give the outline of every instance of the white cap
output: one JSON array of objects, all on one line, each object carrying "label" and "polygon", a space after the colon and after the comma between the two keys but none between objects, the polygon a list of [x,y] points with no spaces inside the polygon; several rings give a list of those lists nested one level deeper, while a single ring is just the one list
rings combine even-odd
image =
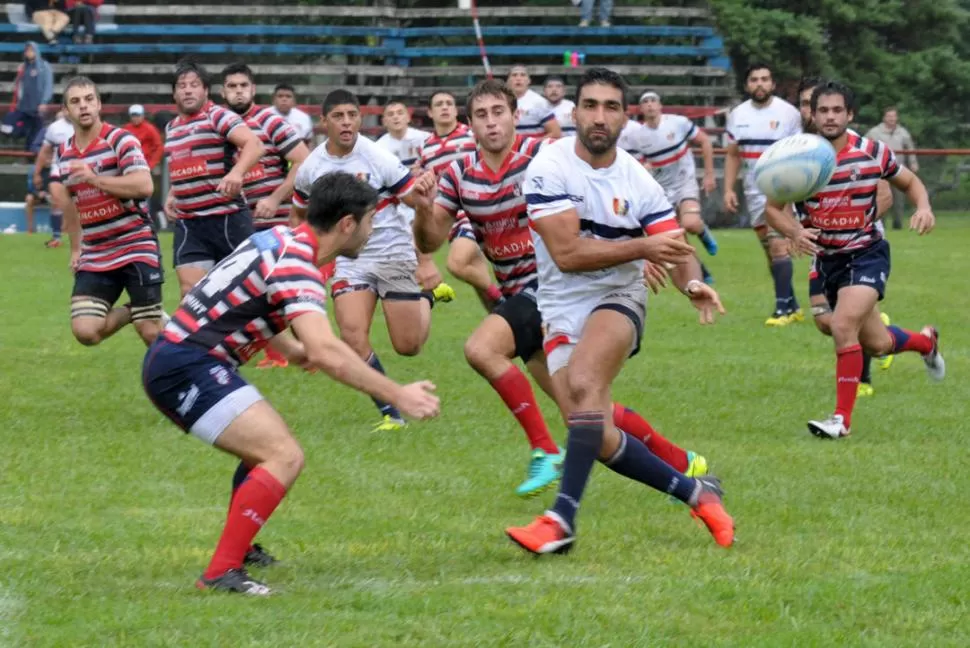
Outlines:
[{"label": "white cap", "polygon": [[641,95],[639,99],[640,104],[648,99],[654,99],[660,102],[660,97],[658,93],[651,90],[647,90]]},{"label": "white cap", "polygon": [[128,110],[129,115],[144,115],[145,111],[143,105],[137,104],[133,104],[135,105],[130,106],[129,111]]}]

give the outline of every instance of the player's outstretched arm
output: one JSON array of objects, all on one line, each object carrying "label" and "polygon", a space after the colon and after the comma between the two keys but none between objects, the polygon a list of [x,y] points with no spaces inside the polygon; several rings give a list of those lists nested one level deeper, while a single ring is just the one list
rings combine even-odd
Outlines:
[{"label": "player's outstretched arm", "polygon": [[318,369],[323,371],[336,380],[376,398],[395,405],[408,417],[420,419],[431,418],[438,415],[440,408],[439,399],[432,393],[435,387],[429,380],[402,386],[371,368],[345,343],[334,335],[326,316],[317,312],[309,312],[291,320],[291,327],[305,349],[306,359],[304,368],[310,370]]},{"label": "player's outstretched arm", "polygon": [[274,217],[279,205],[291,197],[294,190],[296,176],[309,153],[308,149],[304,143],[300,142],[286,154],[285,158],[291,165],[288,173],[283,183],[273,192],[268,196],[256,202],[254,213],[254,218],[270,218]]},{"label": "player's outstretched arm", "polygon": [[910,229],[915,230],[921,235],[929,232],[935,227],[935,217],[933,213],[926,187],[918,176],[906,167],[900,167],[899,171],[888,181],[895,187],[905,193],[910,203],[916,205],[916,210],[911,218]]},{"label": "player's outstretched arm", "polygon": [[443,206],[425,201],[418,201],[418,205],[415,209],[415,219],[413,225],[415,244],[419,252],[425,254],[431,254],[440,248],[446,240],[454,221],[453,216]]},{"label": "player's outstretched arm", "polygon": [[815,254],[820,250],[815,242],[817,238],[817,230],[803,228],[799,221],[789,213],[785,204],[775,202],[769,199],[766,204],[765,216],[768,226],[777,231],[791,241],[796,253],[802,254]]}]

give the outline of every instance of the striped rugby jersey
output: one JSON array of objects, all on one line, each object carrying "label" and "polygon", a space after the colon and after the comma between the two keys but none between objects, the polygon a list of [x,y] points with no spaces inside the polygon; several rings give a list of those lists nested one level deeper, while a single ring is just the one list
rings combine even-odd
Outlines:
[{"label": "striped rugby jersey", "polygon": [[379,200],[373,220],[373,231],[364,248],[359,252],[358,260],[369,260],[383,263],[392,260],[414,260],[415,254],[411,228],[404,215],[397,208],[400,198],[410,192],[414,184],[414,179],[410,171],[396,157],[365,137],[358,135],[353,148],[348,155],[341,157],[334,156],[327,152],[326,141],[315,148],[300,167],[295,180],[294,206],[301,209],[307,208],[312,185],[319,178],[329,172],[340,171],[348,173],[366,182],[379,192]]},{"label": "striped rugby jersey", "polygon": [[255,233],[217,265],[185,296],[163,331],[164,338],[170,342],[199,346],[214,356],[237,366],[242,365],[267,345],[272,337],[285,330],[293,319],[307,313],[325,314],[326,293],[323,276],[316,265],[317,238],[307,224],[294,229],[281,226]]},{"label": "striped rugby jersey", "polygon": [[820,230],[817,242],[820,249],[819,256],[823,256],[856,251],[869,247],[883,238],[877,219],[877,187],[879,180],[888,180],[897,175],[901,168],[893,152],[883,143],[860,136],[856,133],[849,131],[847,145],[836,154],[836,169],[828,185],[815,195],[795,206],[797,212],[809,221],[808,226]]},{"label": "striped rugby jersey", "polygon": [[[252,211],[260,199],[269,196],[285,182],[289,164],[285,156],[302,141],[294,128],[269,108],[253,105],[242,118],[264,145],[265,152],[258,162],[244,175],[243,194],[248,205]],[[291,201],[288,199],[281,202],[274,218],[266,219],[254,219],[254,226],[258,229],[265,229],[275,226],[288,224],[290,212]]]},{"label": "striped rugby jersey", "polygon": [[627,151],[651,165],[654,178],[668,191],[680,186],[687,181],[696,181],[696,169],[694,157],[690,148],[690,141],[697,136],[698,130],[692,121],[682,115],[662,114],[658,127],[654,128],[643,122],[629,141],[631,148],[624,147]]},{"label": "striped rugby jersey", "polygon": [[[596,170],[575,154],[576,137],[567,137],[543,147],[529,166],[526,174],[525,189],[530,223],[572,209],[578,213],[581,236],[608,241],[621,241],[678,229],[675,214],[661,187],[645,168],[629,154],[619,148],[612,166]],[[597,271],[572,273],[560,271],[537,231],[533,230],[539,285],[537,294],[540,311],[554,310],[566,295],[571,299],[581,295],[602,296],[619,289],[642,285],[644,261],[640,260]]]},{"label": "striped rugby jersey", "polygon": [[189,116],[179,115],[167,125],[164,148],[168,161],[169,176],[175,199],[175,208],[180,218],[193,218],[231,214],[245,208],[245,200],[242,194],[233,198],[221,194],[216,190],[224,176],[231,170],[237,149],[227,139],[231,132],[244,124],[243,119],[231,111],[208,101],[197,114]]},{"label": "striped rugby jersey", "polygon": [[512,150],[497,171],[493,171],[485,162],[478,151],[452,163],[440,176],[436,204],[442,207],[455,219],[462,209],[470,222],[485,255],[491,263],[503,295],[509,297],[527,288],[535,288],[537,283],[535,250],[529,228],[525,197],[522,189],[528,165],[543,146],[553,141],[527,138],[517,134]]},{"label": "striped rugby jersey", "polygon": [[80,271],[103,272],[117,269],[132,263],[142,263],[155,268],[160,268],[160,254],[159,245],[151,225],[147,200],[126,200],[120,199],[89,184],[70,180],[70,164],[79,162],[89,165],[96,175],[115,177],[138,171],[150,171],[137,137],[124,130],[104,123],[98,136],[82,151],[78,149],[74,135],[58,147],[56,161],[52,164],[51,181],[63,183],[70,193],[78,213],[82,231]]},{"label": "striped rugby jersey", "polygon": [[738,145],[743,163],[745,193],[761,195],[754,181],[753,172],[755,164],[766,149],[776,142],[786,137],[802,132],[800,112],[793,106],[775,95],[765,107],[757,107],[750,99],[737,106],[730,112],[727,120],[726,131],[730,141]]},{"label": "striped rugby jersey", "polygon": [[423,144],[420,155],[420,164],[423,169],[432,171],[438,176],[454,161],[462,158],[467,154],[475,151],[477,147],[473,133],[467,125],[459,123],[454,130],[443,137],[434,132]]}]

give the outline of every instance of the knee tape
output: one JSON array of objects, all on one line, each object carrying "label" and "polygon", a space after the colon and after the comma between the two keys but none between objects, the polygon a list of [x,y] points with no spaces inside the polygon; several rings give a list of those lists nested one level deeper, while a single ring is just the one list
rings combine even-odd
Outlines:
[{"label": "knee tape", "polygon": [[157,303],[149,306],[131,306],[131,322],[137,322],[151,320],[161,320],[163,313],[163,307],[161,303]]},{"label": "knee tape", "polygon": [[72,320],[76,318],[85,317],[93,317],[102,319],[106,318],[110,307],[107,302],[99,299],[88,297],[82,297],[72,301],[71,306],[71,316]]},{"label": "knee tape", "polygon": [[832,308],[827,304],[822,305],[815,305],[811,306],[811,312],[814,317],[819,317],[828,314],[832,313]]}]

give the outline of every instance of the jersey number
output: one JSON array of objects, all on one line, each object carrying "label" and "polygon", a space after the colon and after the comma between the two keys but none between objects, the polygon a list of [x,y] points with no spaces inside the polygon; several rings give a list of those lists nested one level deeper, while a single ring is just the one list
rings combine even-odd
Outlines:
[{"label": "jersey number", "polygon": [[203,281],[201,290],[205,296],[210,298],[226,289],[246,271],[261,255],[257,250],[251,248],[235,254],[213,269]]}]

